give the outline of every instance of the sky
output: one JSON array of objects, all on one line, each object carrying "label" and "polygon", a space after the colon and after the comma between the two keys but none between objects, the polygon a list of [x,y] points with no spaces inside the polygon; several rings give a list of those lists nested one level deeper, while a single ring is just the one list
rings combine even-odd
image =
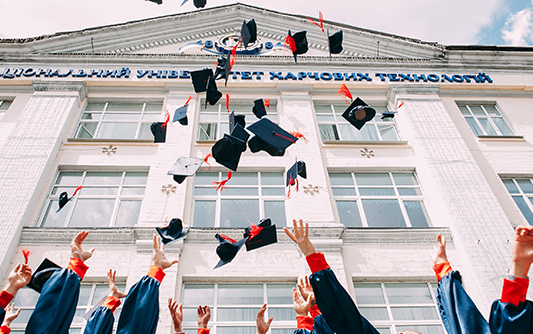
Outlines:
[{"label": "sky", "polygon": [[[321,10],[325,19],[360,27],[447,45],[477,44],[490,45],[511,45],[522,46],[533,45],[533,0],[374,0],[370,1],[342,0],[319,1],[315,0],[262,0],[240,0],[240,2],[281,12],[317,17]],[[182,0],[164,0],[162,5],[142,0],[0,0],[0,38],[31,37],[118,23],[196,10],[192,0],[181,6]],[[226,0],[207,0],[207,8],[233,3]]]}]

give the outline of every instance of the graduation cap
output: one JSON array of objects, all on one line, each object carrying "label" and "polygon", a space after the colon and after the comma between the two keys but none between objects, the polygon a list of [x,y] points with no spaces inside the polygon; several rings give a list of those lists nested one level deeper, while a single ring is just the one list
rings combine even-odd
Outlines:
[{"label": "graduation cap", "polygon": [[257,39],[257,27],[254,19],[252,19],[248,21],[249,22],[244,21],[241,29],[241,39],[243,43],[245,48],[251,43],[254,44]]},{"label": "graduation cap", "polygon": [[301,54],[305,54],[308,50],[308,42],[306,36],[306,31],[301,31],[293,35],[292,36],[290,31],[289,29],[288,34],[285,43],[291,50],[294,56],[295,62],[297,62],[297,55]]},{"label": "graduation cap", "polygon": [[40,293],[41,293],[43,287],[45,283],[46,283],[53,273],[62,268],[56,264],[46,258],[45,258],[38,267],[33,274],[27,286],[32,289]]},{"label": "graduation cap", "polygon": [[223,94],[219,92],[217,88],[216,83],[213,77],[208,78],[208,82],[206,96],[205,108],[207,108],[207,103],[211,104],[209,105],[214,105],[219,101]]},{"label": "graduation cap", "polygon": [[162,0],[145,0],[148,1],[153,2],[158,4],[161,5],[163,3]]},{"label": "graduation cap", "polygon": [[245,139],[238,138],[232,135],[224,134],[224,137],[216,142],[212,149],[212,155],[215,160],[220,164],[236,172],[241,155],[246,149],[246,144]]},{"label": "graduation cap", "polygon": [[342,115],[343,119],[344,118],[359,130],[363,127],[366,122],[372,120],[376,113],[376,111],[368,105],[358,97],[357,97],[345,111]]},{"label": "graduation cap", "polygon": [[215,269],[227,264],[233,260],[239,251],[248,239],[248,237],[246,237],[240,241],[236,241],[222,234],[216,234],[215,236],[219,242],[219,244],[217,247],[216,252],[220,259],[219,263],[215,267]]},{"label": "graduation cap", "polygon": [[271,99],[266,100],[260,99],[254,101],[254,106],[252,109],[252,111],[256,117],[260,119],[264,116],[267,115],[266,110],[266,108],[269,108],[270,100]]},{"label": "graduation cap", "polygon": [[154,136],[154,143],[165,143],[166,139],[166,126],[167,122],[155,122],[151,124],[150,129],[151,131]]},{"label": "graduation cap", "polygon": [[171,242],[180,240],[186,238],[187,232],[183,229],[183,225],[181,219],[177,218],[173,218],[170,222],[167,227],[162,228],[156,227],[157,232],[161,238],[162,242],[166,245]]},{"label": "graduation cap", "polygon": [[[343,40],[343,31],[341,30],[337,32],[330,36],[328,36],[328,41],[329,49],[330,54],[338,54],[342,52],[343,50],[342,44]],[[329,29],[328,31],[328,35],[329,35]]]},{"label": "graduation cap", "polygon": [[283,156],[287,147],[296,142],[298,138],[284,130],[266,118],[262,118],[262,119],[249,126],[247,129],[256,135],[249,140],[248,145],[253,153],[263,150],[270,154],[272,156]]},{"label": "graduation cap", "polygon": [[210,68],[206,68],[204,69],[190,72],[194,89],[196,93],[205,92],[207,89],[208,84],[210,77],[213,77],[213,72]]},{"label": "graduation cap", "polygon": [[77,194],[77,192],[83,188],[83,186],[78,186],[75,190],[72,196],[72,197],[69,198],[67,192],[63,192],[60,194],[59,201],[59,207],[57,211],[55,212],[59,212],[73,197]]},{"label": "graduation cap", "polygon": [[307,178],[305,162],[301,161],[297,161],[287,172],[286,181],[286,186],[288,186],[293,185],[296,181],[298,176],[302,177],[305,179]]},{"label": "graduation cap", "polygon": [[246,151],[246,144],[250,136],[250,135],[240,124],[236,124],[231,131],[230,135],[239,139],[245,144],[243,145],[242,146],[239,142],[239,147],[242,151],[242,152]]},{"label": "graduation cap", "polygon": [[383,111],[381,115],[381,119],[390,118],[394,118],[396,112],[397,114],[397,111],[396,111]]},{"label": "graduation cap", "polygon": [[194,0],[194,4],[196,8],[204,8],[206,4],[206,0]]},{"label": "graduation cap", "polygon": [[168,172],[167,175],[173,175],[173,180],[180,184],[187,178],[194,175],[204,162],[204,159],[198,158],[183,157],[179,157],[177,160]]},{"label": "graduation cap", "polygon": [[228,53],[226,57],[227,58],[222,57],[222,56],[218,58],[217,62],[217,66],[215,70],[215,75],[214,73],[215,80],[218,80],[224,78],[225,80],[225,86],[227,86],[227,82],[229,77],[231,68],[230,53]]},{"label": "graduation cap", "polygon": [[234,115],[236,114],[232,111],[229,116],[230,133],[232,130],[233,132],[233,128],[238,124],[242,127],[244,128],[246,125],[245,119],[245,115]]},{"label": "graduation cap", "polygon": [[188,123],[187,115],[188,105],[190,101],[192,98],[192,96],[189,96],[188,100],[186,102],[183,106],[176,109],[175,112],[173,119],[173,123],[177,121],[182,125],[186,126]]},{"label": "graduation cap", "polygon": [[250,251],[270,244],[277,243],[276,225],[271,224],[271,218],[265,218],[260,221],[258,225],[253,225],[245,229],[244,238],[249,237],[247,241],[245,242],[247,251]]}]

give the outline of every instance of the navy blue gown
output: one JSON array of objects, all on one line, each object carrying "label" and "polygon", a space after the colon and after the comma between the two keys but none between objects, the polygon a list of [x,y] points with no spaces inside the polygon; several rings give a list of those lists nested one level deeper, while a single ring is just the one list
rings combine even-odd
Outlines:
[{"label": "navy blue gown", "polygon": [[529,283],[529,280],[519,277],[517,277],[512,280],[504,279],[504,283],[501,300],[497,300],[493,303],[489,322],[492,334],[533,334],[533,302],[526,300],[526,296]]},{"label": "navy blue gown", "polygon": [[116,308],[120,305],[119,299],[115,297],[110,296],[104,301],[103,305],[94,310],[90,317],[84,330],[84,334],[111,334],[113,329],[114,318],[113,313]]}]

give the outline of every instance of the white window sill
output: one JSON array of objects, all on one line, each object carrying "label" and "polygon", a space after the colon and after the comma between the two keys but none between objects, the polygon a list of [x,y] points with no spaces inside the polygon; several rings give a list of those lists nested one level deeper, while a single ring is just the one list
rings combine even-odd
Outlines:
[{"label": "white window sill", "polygon": [[154,139],[116,139],[96,138],[67,138],[67,142],[78,143],[76,142],[83,143],[154,143]]},{"label": "white window sill", "polygon": [[478,140],[481,142],[525,142],[524,136],[517,135],[499,136],[480,135],[479,137],[478,135]]},{"label": "white window sill", "polygon": [[321,142],[327,147],[342,146],[350,145],[365,146],[408,146],[408,141],[358,141],[338,140],[326,140]]}]

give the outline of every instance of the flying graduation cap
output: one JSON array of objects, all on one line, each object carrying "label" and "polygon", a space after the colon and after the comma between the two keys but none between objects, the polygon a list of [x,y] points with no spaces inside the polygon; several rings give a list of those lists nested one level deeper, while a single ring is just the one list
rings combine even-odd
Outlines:
[{"label": "flying graduation cap", "polygon": [[192,176],[196,173],[203,163],[204,159],[199,158],[183,157],[179,157],[177,160],[168,172],[167,175],[173,175],[173,179],[179,184],[183,183],[186,178]]},{"label": "flying graduation cap", "polygon": [[227,264],[231,262],[248,239],[248,236],[239,241],[230,238],[225,235],[221,234],[216,234],[215,236],[219,242],[219,244],[216,249],[216,252],[220,259],[219,263],[215,267],[215,269]]},{"label": "flying graduation cap", "polygon": [[172,242],[187,238],[187,232],[183,229],[183,225],[181,219],[177,218],[173,218],[170,222],[167,227],[162,228],[156,227],[157,232],[161,238],[162,242],[166,245]]},{"label": "flying graduation cap", "polygon": [[216,67],[214,77],[215,75],[215,80],[223,79],[224,77],[225,81],[225,86],[227,86],[227,81],[228,81],[231,69],[231,53],[228,53],[226,57],[222,57],[222,56],[217,59],[217,65]]},{"label": "flying graduation cap", "polygon": [[359,130],[363,127],[365,123],[373,119],[376,113],[376,111],[359,98],[357,97],[352,103],[345,111],[342,115],[343,119],[344,118]]},{"label": "flying graduation cap", "polygon": [[292,52],[296,63],[297,61],[297,55],[301,54],[305,54],[308,50],[308,42],[306,36],[306,31],[302,31],[298,32],[291,36],[291,32],[289,29],[285,42],[285,44]]},{"label": "flying graduation cap", "polygon": [[209,78],[213,77],[213,72],[212,70],[208,68],[203,68],[205,69],[190,72],[191,77],[194,89],[196,93],[205,92],[207,89]]},{"label": "flying graduation cap", "polygon": [[78,186],[75,190],[72,196],[72,197],[69,198],[67,192],[63,192],[60,194],[59,201],[59,207],[56,213],[60,211],[71,199],[73,199],[77,192],[83,188],[83,186]]},{"label": "flying graduation cap", "polygon": [[343,40],[343,31],[341,30],[337,32],[330,36],[329,35],[329,29],[328,31],[328,39],[329,53],[332,54],[340,54],[343,50],[342,44]]},{"label": "flying graduation cap", "polygon": [[161,5],[163,3],[162,0],[145,0],[148,1],[153,2],[159,4],[157,5]]},{"label": "flying graduation cap", "polygon": [[229,116],[229,120],[230,132],[232,132],[236,125],[240,125],[243,128],[245,128],[246,124],[245,119],[245,115],[236,115],[233,110]]},{"label": "flying graduation cap", "polygon": [[386,118],[394,118],[396,112],[397,114],[398,110],[398,109],[402,107],[404,103],[405,102],[401,102],[401,103],[397,108],[397,110],[393,111],[386,111],[382,112],[381,118],[382,120]]},{"label": "flying graduation cap", "polygon": [[205,108],[207,108],[207,104],[214,105],[219,101],[223,94],[219,92],[217,88],[216,83],[213,77],[210,77],[208,80],[207,90],[206,93]]},{"label": "flying graduation cap", "polygon": [[170,117],[167,110],[166,114],[166,118],[165,122],[155,122],[151,124],[150,129],[152,133],[154,136],[154,143],[165,143],[166,139],[166,135],[167,125],[169,121]]},{"label": "flying graduation cap", "polygon": [[192,98],[192,96],[189,96],[186,102],[183,106],[176,109],[175,112],[173,119],[173,123],[177,121],[182,125],[186,126],[188,123],[187,115],[188,105],[190,101]]},{"label": "flying graduation cap", "polygon": [[52,275],[54,273],[58,270],[62,269],[61,267],[46,258],[45,258],[39,266],[35,271],[32,276],[29,283],[26,285],[30,288],[41,294],[42,289],[44,285]]},{"label": "flying graduation cap", "polygon": [[254,101],[254,106],[252,109],[252,111],[256,117],[260,119],[264,116],[267,115],[266,111],[267,107],[268,109],[270,104],[270,99],[265,100],[261,99],[259,99]]},{"label": "flying graduation cap", "polygon": [[244,19],[241,29],[241,39],[245,49],[249,45],[247,44],[252,44],[256,42],[257,38],[257,28],[256,23],[254,19],[252,19],[247,22]]},{"label": "flying graduation cap", "polygon": [[296,185],[296,190],[298,193],[299,187],[298,176],[302,177],[305,179],[307,178],[306,167],[305,162],[301,161],[297,161],[288,171],[287,169],[286,180],[286,186],[289,187],[287,197],[290,198],[291,186]]},{"label": "flying graduation cap", "polygon": [[248,146],[253,153],[263,150],[270,154],[272,156],[283,156],[286,148],[296,142],[299,139],[266,118],[263,118],[246,128],[256,135],[248,141]]},{"label": "flying graduation cap", "polygon": [[[239,161],[242,153],[246,150],[246,138],[240,138],[233,135],[224,134],[224,137],[216,142],[212,149],[212,155],[215,160],[220,164],[230,169],[231,170],[236,171],[238,166]],[[233,132],[234,135],[238,133]],[[247,135],[246,131],[244,131]]]},{"label": "flying graduation cap", "polygon": [[[196,8],[201,8],[205,7],[206,3],[206,0],[194,0],[193,2]],[[184,0],[180,6],[183,6],[189,0]],[[154,0],[149,0],[152,1]],[[160,1],[162,0],[158,0]]]},{"label": "flying graduation cap", "polygon": [[246,242],[245,241],[247,251],[249,251],[278,242],[277,241],[276,225],[272,224],[270,218],[265,218],[260,221],[258,225],[253,224],[253,225],[245,229],[244,238],[248,238]]}]

